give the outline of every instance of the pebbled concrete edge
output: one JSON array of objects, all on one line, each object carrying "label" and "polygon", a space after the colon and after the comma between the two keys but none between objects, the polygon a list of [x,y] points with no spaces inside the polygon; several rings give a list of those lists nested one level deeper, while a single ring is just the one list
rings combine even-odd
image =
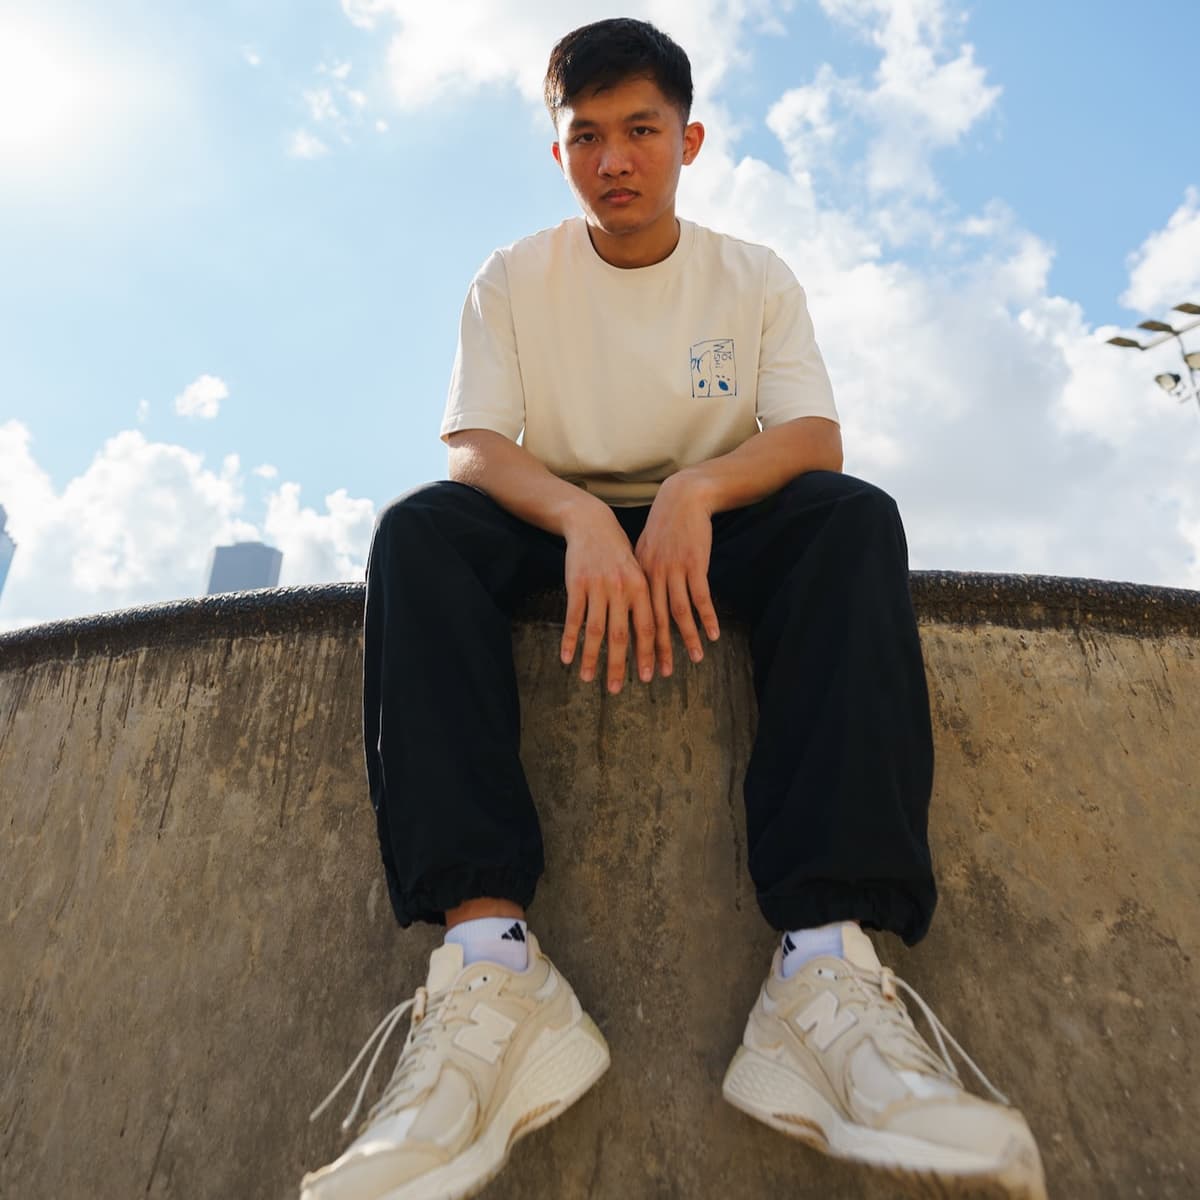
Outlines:
[{"label": "pebbled concrete edge", "polygon": [[[359,582],[267,589],[180,600],[39,625],[0,635],[0,670],[15,669],[41,661],[118,654],[152,646],[227,637],[268,636],[307,630],[314,632],[361,627],[365,585]],[[995,625],[1021,629],[1056,628],[1088,628],[1137,636],[1200,635],[1200,592],[1110,581],[1051,576],[917,571],[910,573],[911,591],[919,622],[964,625]],[[565,608],[565,590],[556,590],[529,597],[514,614],[517,620],[561,621]],[[717,605],[722,620],[737,620]]]}]

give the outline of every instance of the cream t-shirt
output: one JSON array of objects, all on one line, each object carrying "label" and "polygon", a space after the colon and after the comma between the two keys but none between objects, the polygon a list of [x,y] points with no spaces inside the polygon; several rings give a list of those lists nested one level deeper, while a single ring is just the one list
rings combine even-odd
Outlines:
[{"label": "cream t-shirt", "polygon": [[742,241],[681,219],[678,246],[666,260],[648,267],[624,269],[605,263],[592,246],[583,217],[575,217],[493,252],[476,275],[467,294],[440,438],[462,429],[486,428],[518,441],[553,473],[618,506],[650,505],[661,482],[678,470],[729,452],[756,433],[798,417],[817,416],[838,421],[829,376],[815,340],[804,291],[782,260],[767,247]]}]

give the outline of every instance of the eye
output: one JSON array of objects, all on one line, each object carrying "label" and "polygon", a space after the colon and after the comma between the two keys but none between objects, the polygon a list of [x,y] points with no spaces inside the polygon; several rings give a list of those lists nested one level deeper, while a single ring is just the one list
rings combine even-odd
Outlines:
[{"label": "eye", "polygon": [[586,139],[594,138],[595,135],[589,132],[585,132],[576,135],[572,140],[573,145],[574,144],[582,142]]},{"label": "eye", "polygon": [[633,132],[636,134],[651,134],[657,132],[654,128],[646,126],[639,126],[634,128]]}]

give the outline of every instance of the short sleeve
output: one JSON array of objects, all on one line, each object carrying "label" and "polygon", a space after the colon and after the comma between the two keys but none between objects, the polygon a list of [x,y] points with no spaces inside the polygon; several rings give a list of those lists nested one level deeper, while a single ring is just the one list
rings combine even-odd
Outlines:
[{"label": "short sleeve", "polygon": [[822,356],[817,346],[804,290],[781,259],[771,251],[766,272],[762,334],[757,384],[757,416],[764,430],[799,417],[816,416],[839,422],[830,379]]},{"label": "short sleeve", "polygon": [[524,398],[503,255],[498,250],[490,256],[473,279],[462,310],[456,353],[439,438],[445,442],[448,434],[459,430],[477,428],[492,430],[516,442],[524,427]]}]

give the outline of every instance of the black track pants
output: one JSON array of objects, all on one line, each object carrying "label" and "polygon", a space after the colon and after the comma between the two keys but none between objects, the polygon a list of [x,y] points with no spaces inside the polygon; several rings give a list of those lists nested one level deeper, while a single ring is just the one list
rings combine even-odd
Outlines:
[{"label": "black track pants", "polygon": [[[708,582],[715,601],[750,626],[758,728],[744,783],[750,872],[764,918],[779,931],[850,919],[895,933],[911,944],[925,935],[937,900],[926,833],[933,764],[929,704],[920,645],[909,592],[906,540],[894,500],[871,484],[837,472],[806,472],[758,504],[715,514]],[[367,772],[391,902],[400,925],[444,921],[445,910],[473,897],[492,896],[529,906],[544,864],[539,820],[519,757],[520,714],[509,618],[523,596],[564,586],[566,541],[516,518],[479,490],[451,480],[417,486],[387,507],[378,518],[368,563],[364,642],[364,725]],[[635,546],[650,507],[612,509]],[[606,686],[600,669],[592,686]]]}]

